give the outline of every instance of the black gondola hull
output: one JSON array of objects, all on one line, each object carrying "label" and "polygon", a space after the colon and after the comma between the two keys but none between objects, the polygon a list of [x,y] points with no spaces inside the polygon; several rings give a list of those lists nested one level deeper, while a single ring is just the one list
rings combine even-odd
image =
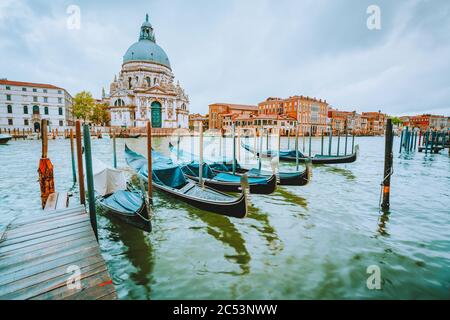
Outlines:
[{"label": "black gondola hull", "polygon": [[[96,203],[101,209],[103,213],[126,224],[130,225],[134,227],[147,232],[151,232],[152,228],[151,221],[147,218],[149,217],[145,203],[143,205],[135,215],[131,215],[118,211],[118,210],[106,205],[102,202],[102,198],[96,200]],[[146,221],[140,217],[142,216],[149,221]]]},{"label": "black gondola hull", "polygon": [[[238,193],[242,192],[241,184],[239,183],[228,182],[218,181],[211,179],[203,179],[205,185],[219,191],[225,192]],[[273,193],[276,189],[277,184],[277,180],[275,174],[267,180],[267,184],[249,184],[249,189],[251,194],[269,194]],[[184,174],[188,177],[188,178],[196,182],[199,182],[199,178],[194,176]]]},{"label": "black gondola hull", "polygon": [[230,217],[239,218],[245,218],[247,214],[247,209],[246,198],[244,194],[243,194],[233,202],[227,202],[222,204],[217,202],[205,200],[187,196],[168,187],[153,183],[153,187],[161,191],[190,205],[199,209],[211,212]]}]

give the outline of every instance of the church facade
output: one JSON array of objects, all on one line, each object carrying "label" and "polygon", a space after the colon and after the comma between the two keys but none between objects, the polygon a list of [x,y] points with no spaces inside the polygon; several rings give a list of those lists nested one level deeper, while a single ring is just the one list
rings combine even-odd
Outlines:
[{"label": "church facade", "polygon": [[175,78],[167,55],[161,47],[156,44],[154,32],[147,15],[146,20],[141,27],[139,41],[130,46],[123,57],[122,69],[119,74],[110,85],[108,96],[103,89],[102,101],[109,105],[110,123],[112,127],[145,127],[147,120],[151,121],[153,128],[188,128],[189,99],[179,83],[174,83]]}]

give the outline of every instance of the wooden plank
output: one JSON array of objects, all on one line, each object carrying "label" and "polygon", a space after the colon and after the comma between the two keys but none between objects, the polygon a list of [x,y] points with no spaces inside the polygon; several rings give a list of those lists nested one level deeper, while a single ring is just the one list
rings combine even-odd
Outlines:
[{"label": "wooden plank", "polygon": [[117,294],[115,291],[114,292],[105,296],[102,296],[97,299],[99,300],[116,300],[118,299]]},{"label": "wooden plank", "polygon": [[59,192],[58,195],[56,206],[56,210],[60,209],[64,209],[68,207],[69,200],[68,193],[66,192]]},{"label": "wooden plank", "polygon": [[[0,243],[0,299],[117,299],[117,295],[101,253],[84,206],[73,208],[66,208],[62,210],[46,211],[48,214],[17,219],[8,226]],[[73,265],[78,266],[81,272],[80,281],[81,289],[68,289],[67,282],[72,275],[68,267]],[[65,206],[64,194],[57,206]]]},{"label": "wooden plank", "polygon": [[11,255],[6,258],[0,259],[0,272],[2,272],[8,268],[13,268],[19,265],[19,266],[25,263],[25,261],[30,262],[41,259],[48,259],[55,256],[59,253],[70,252],[70,250],[75,249],[75,250],[79,247],[89,247],[92,245],[98,245],[95,239],[89,236],[72,241],[62,244],[57,243],[57,244],[38,250],[33,250],[26,254],[21,254]]},{"label": "wooden plank", "polygon": [[38,245],[42,243],[46,243],[48,241],[59,239],[64,239],[69,238],[73,239],[73,237],[78,238],[85,234],[90,230],[91,226],[83,226],[82,228],[70,229],[72,230],[57,233],[39,238],[29,240],[9,245],[3,246],[0,249],[0,255],[14,250],[18,250],[32,246]]},{"label": "wooden plank", "polygon": [[15,243],[23,242],[28,240],[35,239],[49,235],[57,233],[87,225],[90,225],[89,221],[86,221],[86,219],[81,219],[72,221],[66,225],[62,225],[51,228],[47,227],[39,230],[33,231],[30,233],[23,232],[14,234],[13,236],[7,235],[7,238],[3,240],[2,245],[5,246]]},{"label": "wooden plank", "polygon": [[57,193],[51,193],[48,198],[46,202],[44,210],[47,211],[55,210],[56,207],[57,197],[58,196]]}]

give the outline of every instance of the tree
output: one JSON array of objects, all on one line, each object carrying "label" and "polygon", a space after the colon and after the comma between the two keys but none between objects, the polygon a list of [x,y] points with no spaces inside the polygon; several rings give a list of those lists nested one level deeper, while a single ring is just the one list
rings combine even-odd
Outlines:
[{"label": "tree", "polygon": [[93,108],[91,113],[89,119],[92,123],[99,125],[103,125],[107,123],[109,121],[108,104],[104,103],[96,103]]},{"label": "tree", "polygon": [[391,117],[393,125],[399,125],[403,123],[403,122],[400,118],[396,117]]},{"label": "tree", "polygon": [[74,116],[78,119],[83,119],[84,122],[89,119],[95,106],[95,101],[91,93],[86,91],[82,91],[82,92],[76,94],[73,100],[72,112]]}]

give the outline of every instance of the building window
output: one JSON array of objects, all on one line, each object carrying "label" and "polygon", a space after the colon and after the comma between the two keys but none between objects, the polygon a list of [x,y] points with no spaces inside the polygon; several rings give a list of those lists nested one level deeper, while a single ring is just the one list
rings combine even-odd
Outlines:
[{"label": "building window", "polygon": [[34,87],[32,91],[34,92],[37,92],[37,89],[35,88]]},{"label": "building window", "polygon": [[60,90],[58,90],[58,94],[62,94],[62,91]]},{"label": "building window", "polygon": [[6,86],[6,90],[11,90],[10,86]]},{"label": "building window", "polygon": [[62,98],[59,97],[58,99],[58,103],[62,103]]},{"label": "building window", "polygon": [[24,87],[23,86],[22,91],[26,92],[27,90],[28,89]]},{"label": "building window", "polygon": [[43,93],[47,93],[47,89],[43,89]]},{"label": "building window", "polygon": [[8,125],[12,126],[13,124],[13,119],[8,119]]},{"label": "building window", "polygon": [[25,105],[23,108],[23,110],[24,114],[28,114],[28,106]]},{"label": "building window", "polygon": [[33,102],[38,102],[38,97],[36,96],[33,97]]},{"label": "building window", "polygon": [[12,106],[11,105],[7,105],[7,113],[12,113]]},{"label": "building window", "polygon": [[47,115],[49,114],[49,110],[48,107],[44,107],[44,114]]},{"label": "building window", "polygon": [[48,97],[44,97],[44,103],[48,103]]},{"label": "building window", "polygon": [[62,126],[60,127],[64,126],[63,120],[60,120],[59,122],[59,126]]},{"label": "building window", "polygon": [[24,125],[27,126],[29,125],[29,120],[28,119],[24,119]]},{"label": "building window", "polygon": [[34,107],[33,105],[33,114],[38,115],[40,114],[39,106],[35,105]]},{"label": "building window", "polygon": [[118,99],[114,102],[114,106],[125,106],[125,104],[123,100],[122,99]]},{"label": "building window", "polygon": [[6,95],[6,97],[7,101],[11,101],[11,95],[7,94],[9,95]]},{"label": "building window", "polygon": [[59,115],[63,115],[63,111],[62,107],[59,107],[58,110]]}]

